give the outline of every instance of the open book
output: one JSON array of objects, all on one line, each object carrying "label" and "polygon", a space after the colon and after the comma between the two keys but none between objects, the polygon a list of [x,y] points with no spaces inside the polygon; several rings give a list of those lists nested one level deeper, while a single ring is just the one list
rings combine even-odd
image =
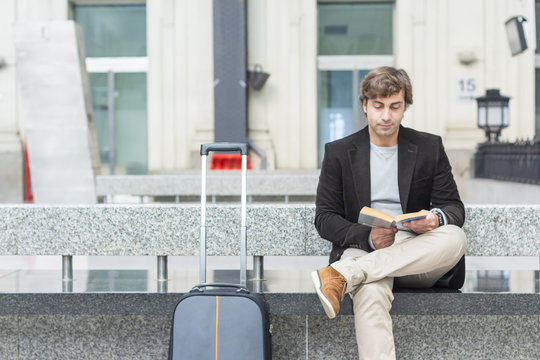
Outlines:
[{"label": "open book", "polygon": [[361,210],[359,215],[358,222],[364,225],[372,227],[389,228],[395,228],[402,223],[425,218],[427,216],[428,212],[424,210],[417,212],[404,214],[394,217],[382,211],[376,210],[366,206],[364,206]]}]

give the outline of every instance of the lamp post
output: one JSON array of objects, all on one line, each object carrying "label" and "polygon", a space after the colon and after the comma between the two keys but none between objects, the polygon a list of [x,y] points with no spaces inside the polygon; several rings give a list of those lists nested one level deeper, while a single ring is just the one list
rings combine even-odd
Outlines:
[{"label": "lamp post", "polygon": [[499,89],[488,89],[485,96],[479,97],[477,98],[478,110],[478,127],[484,130],[487,136],[488,142],[498,142],[500,134],[503,128],[508,127],[509,123],[509,103],[510,97],[501,95]]}]

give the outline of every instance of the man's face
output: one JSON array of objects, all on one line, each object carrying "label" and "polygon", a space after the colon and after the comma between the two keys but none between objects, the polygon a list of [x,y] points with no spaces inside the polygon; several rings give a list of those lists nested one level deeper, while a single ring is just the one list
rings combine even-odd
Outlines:
[{"label": "man's face", "polygon": [[379,146],[392,146],[397,144],[397,138],[399,126],[403,118],[406,107],[403,90],[398,93],[385,98],[378,98],[365,100],[363,104],[363,109],[367,117],[371,142]]}]

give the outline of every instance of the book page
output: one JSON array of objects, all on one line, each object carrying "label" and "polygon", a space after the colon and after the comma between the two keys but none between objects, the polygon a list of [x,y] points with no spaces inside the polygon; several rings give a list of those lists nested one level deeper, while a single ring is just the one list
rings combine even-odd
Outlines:
[{"label": "book page", "polygon": [[400,215],[395,217],[396,222],[402,223],[405,222],[422,219],[426,217],[428,213],[427,211],[423,210],[421,211],[412,213],[408,213]]},{"label": "book page", "polygon": [[393,217],[390,215],[381,211],[377,210],[367,207],[363,207],[359,215],[358,222],[364,225],[372,227],[388,228],[397,227]]},{"label": "book page", "polygon": [[370,208],[370,207],[365,206],[361,209],[360,213],[366,215],[381,219],[391,223],[394,221],[394,218],[390,215],[382,211]]}]

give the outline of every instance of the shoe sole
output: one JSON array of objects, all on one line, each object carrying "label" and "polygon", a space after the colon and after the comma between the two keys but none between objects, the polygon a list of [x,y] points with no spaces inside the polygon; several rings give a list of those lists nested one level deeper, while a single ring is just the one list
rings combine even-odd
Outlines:
[{"label": "shoe sole", "polygon": [[319,276],[318,271],[313,271],[311,274],[312,280],[316,291],[320,301],[327,316],[331,319],[335,318],[337,314],[336,313],[333,308],[333,307],[329,301],[326,297],[322,292],[321,287],[321,281]]}]

